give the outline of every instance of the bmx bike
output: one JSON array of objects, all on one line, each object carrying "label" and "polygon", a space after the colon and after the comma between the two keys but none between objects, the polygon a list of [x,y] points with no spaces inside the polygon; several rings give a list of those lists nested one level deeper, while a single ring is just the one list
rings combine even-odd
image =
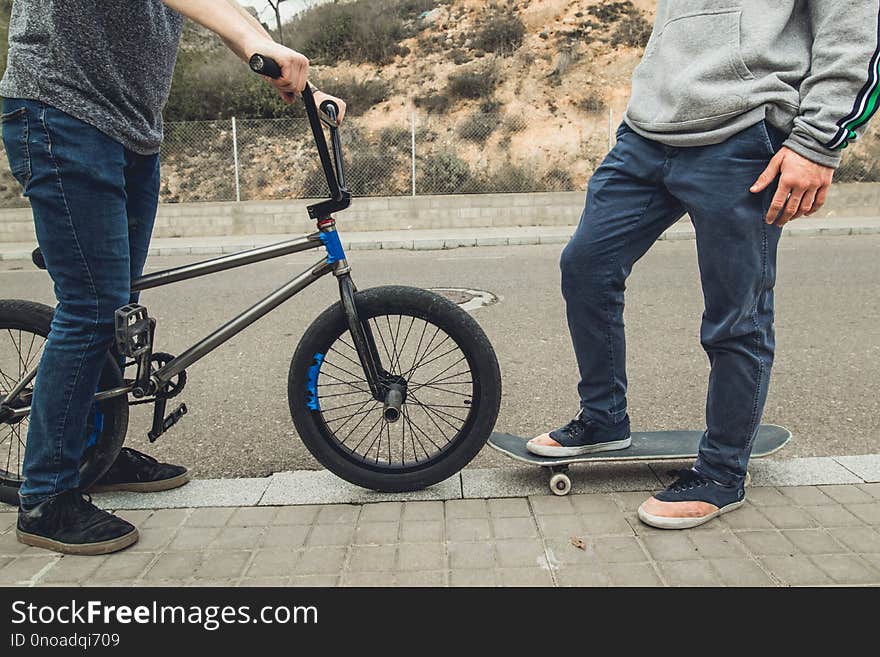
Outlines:
[{"label": "bmx bike", "polygon": [[[330,100],[317,107],[311,89],[304,90],[302,98],[331,197],[307,208],[318,229],[311,235],[146,275],[130,283],[133,293],[321,247],[326,253],[318,262],[177,356],[153,350],[157,324],[143,305],[131,304],[115,311],[115,340],[108,352],[85,430],[87,441],[80,467],[80,489],[88,490],[114,461],[126,437],[130,405],[153,404],[153,421],[147,438],[154,442],[185,416],[188,407],[181,403],[168,413],[168,403],[184,391],[188,369],[235,335],[329,273],[337,279],[340,300],[322,313],[305,331],[291,360],[287,385],[289,408],[297,433],[311,454],[327,469],[355,485],[384,492],[416,491],[450,477],[470,462],[488,440],[498,415],[501,396],[500,370],[493,348],[477,322],[461,308],[435,293],[411,287],[387,286],[358,291],[332,215],[349,207],[352,197],[347,188],[336,106]],[[20,486],[31,402],[41,350],[50,332],[53,308],[26,300],[0,300],[0,486]],[[255,71],[276,77],[281,73],[274,61],[256,55],[250,62]],[[34,264],[46,268],[38,248],[34,253]]]}]

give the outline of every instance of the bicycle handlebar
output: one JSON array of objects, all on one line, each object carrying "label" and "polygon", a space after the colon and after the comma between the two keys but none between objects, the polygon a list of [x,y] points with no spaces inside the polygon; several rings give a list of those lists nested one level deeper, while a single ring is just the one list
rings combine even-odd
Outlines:
[{"label": "bicycle handlebar", "polygon": [[[326,218],[319,215],[346,208],[350,202],[350,194],[347,189],[346,185],[341,143],[338,130],[339,126],[338,118],[339,108],[335,102],[327,100],[322,103],[320,109],[316,106],[313,89],[307,84],[301,95],[329,188],[332,201],[329,205],[321,204],[309,209],[313,218],[322,219]],[[277,62],[268,56],[254,54],[249,61],[249,66],[254,72],[275,79],[281,77],[282,71]],[[329,127],[332,146],[332,160],[325,135],[321,123]]]}]

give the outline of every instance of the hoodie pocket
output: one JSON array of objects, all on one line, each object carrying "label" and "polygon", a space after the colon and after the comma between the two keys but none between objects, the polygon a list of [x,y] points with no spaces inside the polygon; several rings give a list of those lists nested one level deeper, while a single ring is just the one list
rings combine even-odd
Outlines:
[{"label": "hoodie pocket", "polygon": [[745,109],[751,80],[756,79],[743,59],[740,34],[741,11],[738,7],[677,16],[668,21],[652,36],[643,59],[633,74],[631,103],[627,113],[629,119],[655,131],[674,131],[686,126],[696,128],[704,124],[708,126]]}]

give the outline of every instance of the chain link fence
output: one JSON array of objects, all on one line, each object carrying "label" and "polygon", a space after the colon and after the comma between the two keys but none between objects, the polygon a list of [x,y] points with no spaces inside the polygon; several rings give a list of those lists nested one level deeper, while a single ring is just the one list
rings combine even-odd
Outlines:
[{"label": "chain link fence", "polygon": [[[561,118],[558,125],[533,125],[527,116],[494,110],[448,117],[416,112],[372,118],[348,117],[342,131],[349,188],[355,196],[386,196],[448,194],[511,193],[583,190],[590,175],[613,144],[620,114],[597,110],[592,121],[579,125]],[[165,203],[320,198],[328,192],[306,119],[283,119],[166,123],[162,152],[161,200]],[[880,121],[875,121],[863,138],[848,148],[836,177],[837,182],[880,182]],[[18,184],[10,175],[4,152],[0,162],[0,207],[25,207]]]}]

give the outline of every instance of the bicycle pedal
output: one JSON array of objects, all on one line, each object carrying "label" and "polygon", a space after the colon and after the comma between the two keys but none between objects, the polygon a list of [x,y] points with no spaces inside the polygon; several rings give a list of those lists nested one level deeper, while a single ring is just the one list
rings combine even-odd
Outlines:
[{"label": "bicycle pedal", "polygon": [[115,335],[117,351],[124,357],[138,359],[152,351],[152,339],[155,325],[155,321],[149,316],[146,308],[137,304],[131,304],[115,310]]},{"label": "bicycle pedal", "polygon": [[188,410],[186,404],[182,402],[173,412],[166,416],[159,427],[156,427],[148,432],[148,438],[151,443],[153,443],[162,435],[170,429],[181,420],[183,416],[187,414]]}]

